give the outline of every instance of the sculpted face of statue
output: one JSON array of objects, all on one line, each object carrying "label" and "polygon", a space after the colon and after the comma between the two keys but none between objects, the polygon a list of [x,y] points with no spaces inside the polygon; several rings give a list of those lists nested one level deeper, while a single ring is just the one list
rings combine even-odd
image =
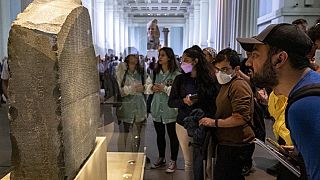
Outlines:
[{"label": "sculpted face of statue", "polygon": [[159,39],[160,37],[160,33],[159,28],[157,24],[157,20],[155,19],[154,19],[148,23],[147,26],[147,37],[148,35],[147,48],[148,50],[153,49],[158,49],[159,45],[160,45],[160,41]]},{"label": "sculpted face of statue", "polygon": [[147,24],[147,28],[148,38],[151,39],[159,38],[160,37],[160,33],[159,28],[157,24],[157,20],[155,19],[151,21]]},{"label": "sculpted face of statue", "polygon": [[150,36],[154,37],[156,34],[157,29],[157,25],[153,23],[152,22],[148,28],[148,36]]}]

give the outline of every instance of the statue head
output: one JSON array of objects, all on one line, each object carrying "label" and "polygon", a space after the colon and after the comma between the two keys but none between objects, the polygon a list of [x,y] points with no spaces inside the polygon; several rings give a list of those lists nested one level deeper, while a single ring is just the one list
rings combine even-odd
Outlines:
[{"label": "statue head", "polygon": [[152,21],[148,22],[147,26],[148,38],[158,38],[160,37],[160,33],[157,23],[157,19],[153,19]]}]

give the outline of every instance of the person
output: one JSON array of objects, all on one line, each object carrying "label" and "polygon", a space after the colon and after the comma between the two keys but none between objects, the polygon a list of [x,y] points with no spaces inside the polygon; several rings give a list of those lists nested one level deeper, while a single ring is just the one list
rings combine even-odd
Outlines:
[{"label": "person", "polygon": [[[320,22],[319,22],[317,23],[309,29],[307,33],[308,35],[314,43],[315,45],[315,49],[313,53],[310,53],[310,57],[309,57],[312,61],[312,67],[314,67],[313,69],[319,72],[320,72],[319,66],[320,64]],[[319,20],[320,21],[320,17]]]},{"label": "person", "polygon": [[168,167],[166,170],[167,173],[175,172],[176,168],[176,163],[179,147],[179,142],[177,137],[175,125],[177,113],[177,110],[168,106],[168,102],[169,96],[173,81],[179,73],[178,68],[173,50],[168,47],[164,47],[160,49],[159,54],[158,61],[154,72],[153,77],[149,77],[146,81],[146,91],[154,94],[151,105],[151,113],[153,120],[157,136],[157,145],[158,149],[159,157],[156,161],[151,168],[158,168],[166,165],[165,154],[166,145],[165,130],[166,129],[169,136],[170,142],[171,159]]},{"label": "person", "polygon": [[215,49],[210,47],[207,47],[203,49],[203,54],[204,52],[207,61],[209,65],[210,72],[213,77],[215,76],[215,68],[213,64],[214,64],[215,59],[216,55],[216,51]]},{"label": "person", "polygon": [[219,84],[221,84],[221,89],[216,99],[217,109],[215,116],[215,118],[205,117],[200,120],[200,124],[209,127],[216,127],[216,136],[218,141],[216,163],[214,171],[214,180],[232,180],[236,179],[238,180],[243,179],[242,170],[245,164],[244,152],[249,150],[255,136],[252,128],[253,120],[253,112],[254,104],[253,93],[249,84],[244,79],[237,77],[236,72],[240,65],[240,59],[236,51],[228,48],[219,52],[216,58],[215,66],[217,70],[216,74]]},{"label": "person", "polygon": [[[215,113],[216,109],[215,99],[219,89],[218,85],[215,79],[210,76],[208,64],[202,51],[199,46],[194,46],[187,49],[183,52],[181,67],[184,73],[177,76],[174,81],[172,87],[168,102],[169,107],[174,108],[178,108],[178,114],[176,120],[176,128],[177,134],[184,158],[185,164],[186,179],[203,179],[203,163],[201,157],[205,158],[207,154],[202,154],[198,151],[193,153],[194,148],[188,144],[192,139],[188,137],[188,135],[185,125],[184,119],[189,116],[192,111],[198,108],[202,109],[207,117],[213,117]],[[194,159],[201,160],[201,162],[192,160],[194,155]],[[207,171],[209,177],[210,175],[211,171]]]},{"label": "person", "polygon": [[[270,87],[280,95],[287,96],[289,102],[292,94],[307,85],[320,83],[320,74],[312,70],[308,67],[310,63],[307,56],[313,45],[312,40],[302,31],[297,27],[290,24],[283,23],[279,24],[274,24],[270,25],[254,38],[236,38],[243,49],[252,53],[252,57],[245,64],[253,69],[253,75],[252,80],[261,87]],[[301,153],[305,163],[308,179],[315,180],[320,178],[320,116],[319,106],[320,104],[320,96],[307,96],[293,103],[291,107],[287,109],[288,115],[286,120],[291,134],[290,135],[296,149]]]},{"label": "person", "polygon": [[3,95],[4,95],[7,101],[8,101],[8,89],[9,73],[8,63],[8,59],[6,56],[3,61],[3,65],[1,74],[2,86]]},{"label": "person", "polygon": [[[260,88],[254,86],[254,84],[250,81],[251,71],[247,66],[245,66],[246,61],[251,57],[251,52],[246,52],[247,57],[242,60],[240,64],[240,68],[236,68],[236,72],[237,76],[242,78],[249,83],[253,92],[255,101],[256,101],[254,108],[253,117],[253,121],[256,128],[260,128],[259,134],[255,137],[263,141],[265,141],[265,137],[266,135],[265,130],[265,126],[264,117],[265,119],[267,112],[266,114],[267,109],[263,107],[267,104],[268,95],[266,94],[264,89],[258,89]],[[247,148],[247,151],[244,151],[245,164],[242,170],[242,175],[247,176],[252,172],[254,171],[253,162],[252,164],[253,160],[252,157],[255,149],[255,145],[253,144],[249,144],[250,148]]]},{"label": "person", "polygon": [[[139,150],[140,144],[140,137],[141,133],[146,117],[146,104],[144,94],[144,73],[139,64],[137,55],[131,54],[125,58],[125,62],[118,65],[116,69],[116,78],[118,83],[122,101],[122,105],[116,109],[117,118],[120,125],[120,130],[125,132],[124,133],[120,133],[121,137],[119,137],[118,146],[120,151],[129,151],[135,152]],[[133,130],[133,125],[136,125],[137,132],[131,132],[132,136],[132,142],[128,142],[128,137],[130,130]],[[127,144],[131,144],[131,147],[127,146]]]},{"label": "person", "polygon": [[[285,121],[285,111],[287,104],[287,97],[279,94],[274,91],[272,91],[269,97],[268,105],[268,109],[271,115],[274,119],[275,121],[273,125],[273,132],[277,141],[278,141],[278,144],[286,146],[293,146],[290,136],[290,131],[286,128]],[[267,172],[270,174],[276,174],[277,176],[277,180],[291,180],[300,179],[282,165],[279,162],[273,166],[269,168],[267,168]]]},{"label": "person", "polygon": [[157,50],[159,48],[160,44],[160,39],[159,41],[160,35],[160,33],[159,28],[157,24],[158,23],[157,19],[153,19],[152,21],[148,22],[147,27],[147,50]]},{"label": "person", "polygon": [[297,19],[292,22],[292,24],[296,26],[301,30],[306,33],[307,33],[307,30],[308,24],[307,20],[300,18],[301,19]]}]

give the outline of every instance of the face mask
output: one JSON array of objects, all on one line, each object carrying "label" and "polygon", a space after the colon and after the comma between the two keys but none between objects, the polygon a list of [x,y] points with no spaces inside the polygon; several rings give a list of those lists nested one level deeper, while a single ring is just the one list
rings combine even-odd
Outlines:
[{"label": "face mask", "polygon": [[186,73],[188,73],[192,72],[192,69],[193,67],[191,63],[188,63],[182,62],[181,66],[182,70]]},{"label": "face mask", "polygon": [[217,81],[218,79],[219,84],[225,84],[231,81],[233,77],[231,73],[230,75],[228,74],[222,73],[220,70],[217,74],[216,72]]}]

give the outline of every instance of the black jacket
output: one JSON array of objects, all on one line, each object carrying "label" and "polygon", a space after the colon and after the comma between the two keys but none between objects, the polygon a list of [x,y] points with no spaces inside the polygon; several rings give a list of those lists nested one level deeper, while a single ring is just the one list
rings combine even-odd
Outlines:
[{"label": "black jacket", "polygon": [[177,123],[183,126],[184,126],[184,121],[183,123],[184,118],[189,116],[192,111],[193,110],[198,108],[202,109],[205,113],[205,116],[213,118],[216,110],[216,102],[215,104],[216,97],[218,93],[218,87],[215,85],[208,85],[210,90],[208,91],[209,93],[202,96],[199,95],[199,99],[198,102],[193,104],[194,105],[189,106],[183,102],[183,98],[184,98],[189,94],[199,94],[199,92],[196,78],[191,78],[191,73],[188,73],[184,74],[177,75],[173,83],[170,94],[168,102],[169,107],[174,108],[178,108],[178,110]]}]

